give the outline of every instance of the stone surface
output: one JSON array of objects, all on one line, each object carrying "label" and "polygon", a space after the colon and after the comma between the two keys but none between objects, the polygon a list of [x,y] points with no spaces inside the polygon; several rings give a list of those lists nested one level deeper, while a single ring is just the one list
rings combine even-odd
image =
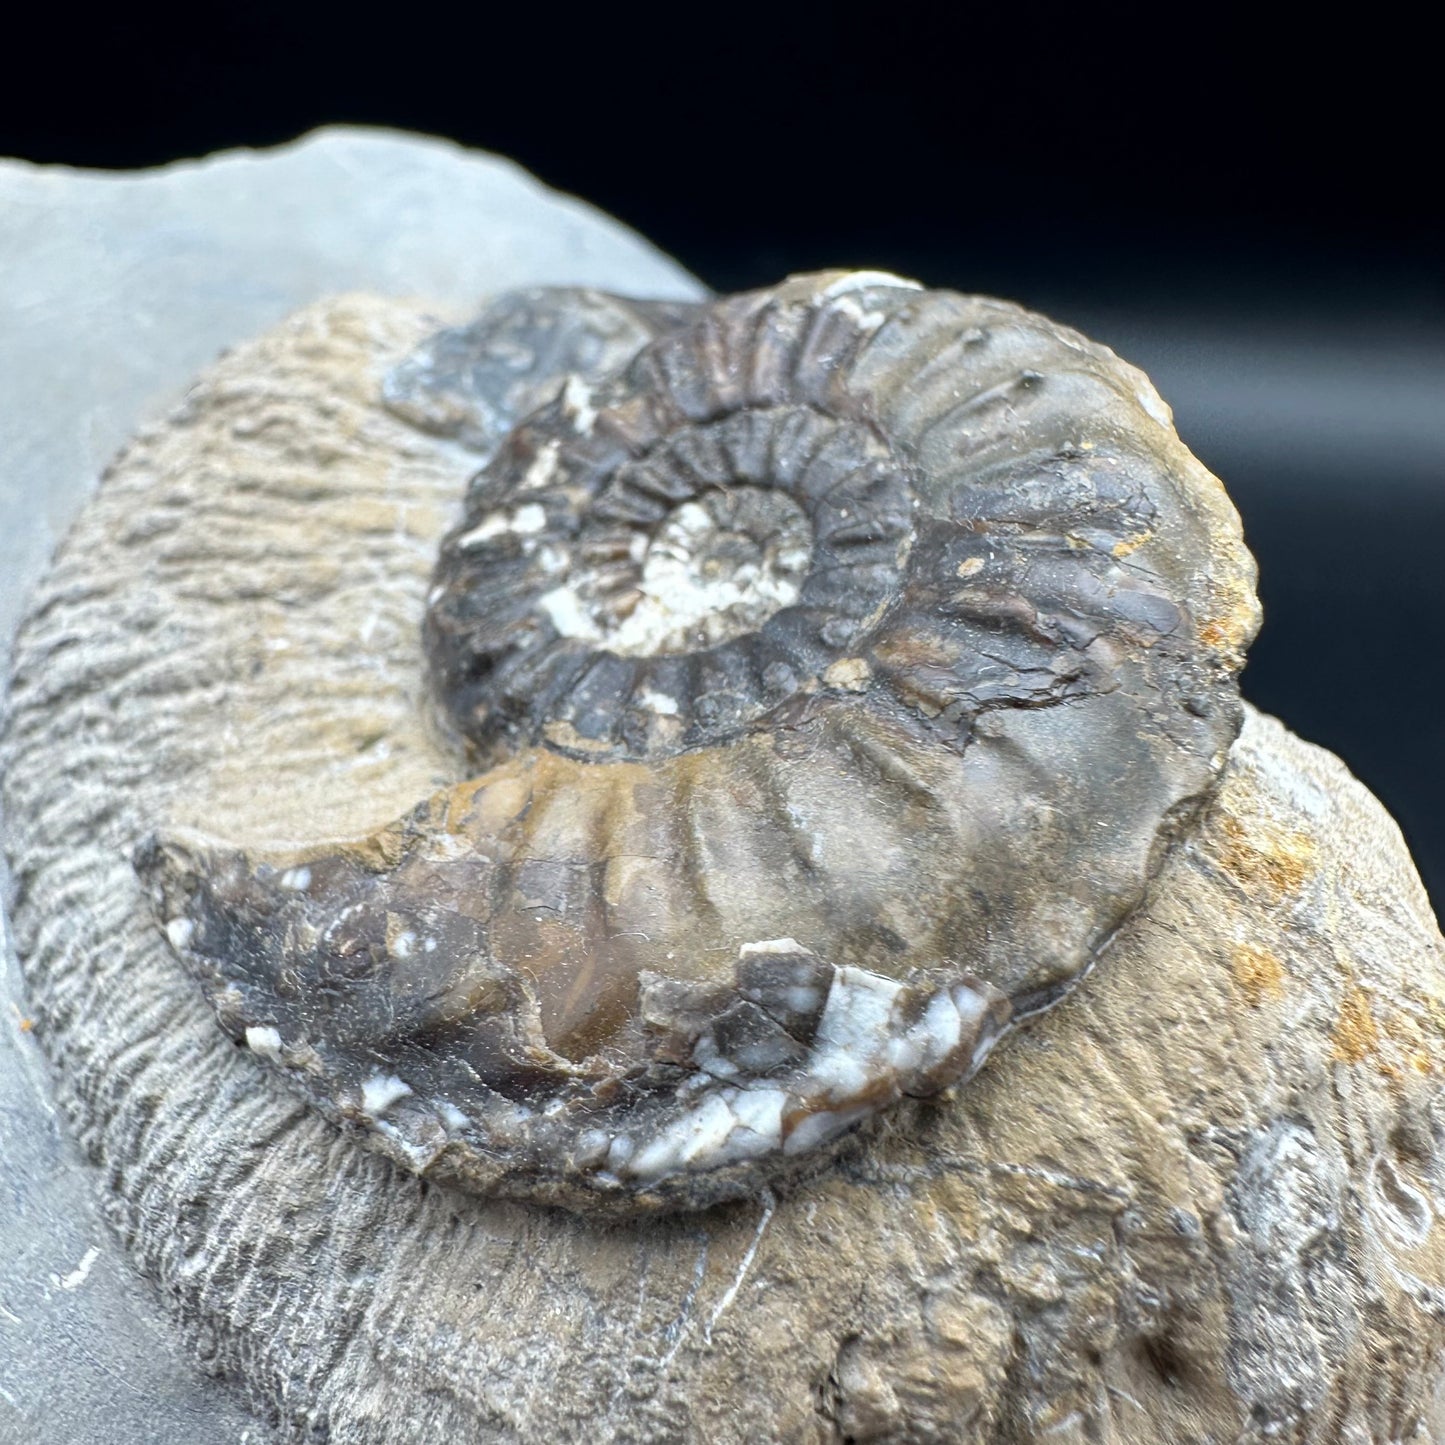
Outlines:
[{"label": "stone surface", "polygon": [[1437,1393],[1445,1335],[1445,949],[1395,826],[1338,762],[1251,713],[1208,817],[1168,859],[1151,898],[1077,995],[1029,1029],[956,1096],[904,1106],[821,1180],[760,1202],[643,1224],[616,1224],[462,1197],[405,1175],[316,1117],[217,1030],[150,919],[127,853],[157,822],[213,826],[241,843],[369,830],[445,779],[453,762],[426,727],[416,638],[435,542],[454,514],[467,462],[450,444],[420,436],[380,407],[380,373],[431,324],[416,307],[357,297],[310,309],[223,361],[166,424],[144,428],[78,523],[20,639],[5,762],[6,833],[35,1017],[67,1113],[108,1189],[108,1212],[139,1267],[160,1285],[198,1362],[233,1382],[284,1438],[386,1443],[446,1440],[1165,1442],[1420,1442],[1445,1437]]},{"label": "stone surface", "polygon": [[[692,297],[700,288],[652,247],[585,205],[546,190],[511,163],[422,137],[333,128],[273,151],[233,153],[144,173],[96,173],[0,161],[0,631],[3,657],[24,598],[95,479],[137,424],[174,404],[197,371],[222,351],[319,296],[347,287],[431,297],[441,316],[469,316],[481,296],[501,287],[567,282],[660,296]],[[0,1440],[148,1442],[242,1439],[257,1428],[221,1391],[198,1388],[150,1294],[118,1251],[95,1205],[97,1175],[81,1164],[54,1114],[48,1067],[22,1022],[29,1010],[7,941],[0,967],[0,1139],[7,1175],[0,1212]]]}]

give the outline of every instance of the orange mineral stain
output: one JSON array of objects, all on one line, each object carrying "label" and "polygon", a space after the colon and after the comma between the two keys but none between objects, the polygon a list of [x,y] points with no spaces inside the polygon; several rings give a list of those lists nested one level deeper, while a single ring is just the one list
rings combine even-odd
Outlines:
[{"label": "orange mineral stain", "polygon": [[1283,997],[1285,972],[1284,967],[1278,958],[1268,950],[1251,945],[1241,944],[1234,948],[1231,961],[1234,977],[1250,1006],[1258,1009],[1265,1001]]}]

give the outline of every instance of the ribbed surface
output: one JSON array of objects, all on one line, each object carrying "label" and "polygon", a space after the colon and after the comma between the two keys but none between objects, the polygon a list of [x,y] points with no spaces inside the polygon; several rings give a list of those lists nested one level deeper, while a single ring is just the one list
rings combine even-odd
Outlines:
[{"label": "ribbed surface", "polygon": [[[1254,620],[1253,567],[1220,484],[1182,447],[1148,381],[1105,349],[1020,308],[867,273],[823,272],[650,319],[637,304],[568,290],[500,298],[472,326],[432,338],[386,377],[387,404],[429,432],[449,433],[451,416],[526,407],[469,487],[463,519],[443,538],[421,641],[436,700],[489,773],[436,797],[364,846],[247,854],[166,833],[137,860],[161,920],[229,1033],[271,1059],[329,1118],[367,1123],[391,1158],[431,1178],[488,1193],[592,1209],[703,1208],[780,1182],[869,1114],[971,1077],[1016,1017],[1052,1005],[1086,973],[1212,790],[1241,720],[1235,675]],[[819,1003],[760,1005],[739,973],[747,968],[821,979]],[[1216,617],[1217,592],[1238,595],[1238,618]],[[786,554],[791,594],[773,568]]]},{"label": "ribbed surface", "polygon": [[[964,731],[981,706],[1013,701],[1002,673],[1058,671],[1100,633],[1130,641],[1131,627],[1170,636],[1152,656],[1150,690],[1178,687],[1180,672],[1236,669],[1257,624],[1252,567],[1223,489],[1177,440],[1166,407],[1145,377],[1104,348],[1023,309],[986,298],[922,290],[883,275],[822,273],[698,306],[660,331],[624,370],[576,377],[516,428],[473,481],[463,519],[444,541],[427,618],[427,653],[438,696],[484,756],[498,744],[544,743],[585,756],[659,757],[771,726],[778,709],[818,688],[829,662],[854,655],[878,662],[906,706],[923,704]],[[802,507],[811,524],[811,558],[798,596],[717,642],[705,635],[645,647],[627,631],[644,584],[642,559],[662,522],[704,488],[776,488]],[[528,293],[534,340],[525,347],[504,327],[515,308],[503,301],[492,324],[535,367],[551,356],[549,313]],[[435,381],[454,409],[492,388],[486,371],[468,388],[444,368]],[[935,672],[913,660],[934,615]],[[579,328],[589,311],[564,291],[553,304]],[[990,676],[989,647],[997,633],[1008,660]]]}]

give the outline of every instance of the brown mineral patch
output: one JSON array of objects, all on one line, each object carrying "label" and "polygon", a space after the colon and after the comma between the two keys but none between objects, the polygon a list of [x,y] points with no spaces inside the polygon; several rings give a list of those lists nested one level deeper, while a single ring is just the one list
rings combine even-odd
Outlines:
[{"label": "brown mineral patch", "polygon": [[1232,952],[1232,968],[1235,979],[1251,1007],[1258,1007],[1267,999],[1283,997],[1285,970],[1279,959],[1266,949],[1245,944],[1235,946]]},{"label": "brown mineral patch", "polygon": [[1208,617],[1201,617],[1198,638],[1205,646],[1216,649],[1226,657],[1238,662],[1258,631],[1260,623],[1260,608],[1254,592],[1252,575],[1241,577],[1226,564],[1230,553],[1227,548],[1216,567],[1217,584],[1213,590],[1214,603]]},{"label": "brown mineral patch", "polygon": [[1278,829],[1259,817],[1246,821],[1226,812],[1218,814],[1219,841],[1218,854],[1220,865],[1248,890],[1275,901],[1298,890],[1315,869],[1318,850],[1315,840],[1308,833]]},{"label": "brown mineral patch", "polygon": [[1376,1054],[1380,1043],[1380,1033],[1374,1017],[1369,994],[1357,984],[1350,987],[1342,1001],[1333,1034],[1334,1058],[1345,1063],[1356,1064]]},{"label": "brown mineral patch", "polygon": [[1358,1063],[1371,1056],[1381,1074],[1399,1083],[1409,1074],[1434,1074],[1440,1072],[1442,1059],[1439,1017],[1428,1006],[1423,1017],[1412,1008],[1385,1007],[1378,1011],[1372,1002],[1374,995],[1357,983],[1351,983],[1342,1001],[1333,1034],[1334,1058],[1347,1063]]},{"label": "brown mineral patch", "polygon": [[1438,1072],[1442,1061],[1441,1018],[1438,1002],[1427,999],[1422,1014],[1409,1007],[1395,1009],[1385,1020],[1383,1026],[1386,1036],[1397,1047],[1406,1068],[1421,1075]]},{"label": "brown mineral patch", "polygon": [[569,722],[563,720],[548,722],[542,730],[549,742],[558,747],[589,754],[604,755],[611,751],[611,744],[607,742],[585,737]]},{"label": "brown mineral patch", "polygon": [[1151,530],[1127,537],[1115,543],[1111,550],[1114,557],[1122,559],[1130,555],[1151,540],[1154,534]]}]

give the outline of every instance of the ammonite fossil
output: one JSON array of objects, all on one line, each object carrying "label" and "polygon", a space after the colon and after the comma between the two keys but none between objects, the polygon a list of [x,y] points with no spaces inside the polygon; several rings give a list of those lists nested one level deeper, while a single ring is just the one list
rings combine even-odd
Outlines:
[{"label": "ammonite fossil", "polygon": [[547,290],[501,298],[471,327],[439,336],[389,379],[389,403],[405,416],[489,453],[441,550],[422,637],[440,720],[456,738],[459,780],[374,836],[261,855],[197,837],[159,836],[137,858],[171,942],[207,992],[222,1025],[334,1119],[366,1127],[376,1145],[413,1170],[469,1189],[585,1208],[704,1207],[814,1165],[859,1122],[905,1095],[931,1095],[967,1079],[1011,1026],[1062,998],[1092,966],[1216,781],[1241,719],[1235,678],[1256,621],[1250,563],[1222,488],[1184,449],[1148,380],[1104,348],[1015,306],[867,273],[825,273],[691,307]]}]

